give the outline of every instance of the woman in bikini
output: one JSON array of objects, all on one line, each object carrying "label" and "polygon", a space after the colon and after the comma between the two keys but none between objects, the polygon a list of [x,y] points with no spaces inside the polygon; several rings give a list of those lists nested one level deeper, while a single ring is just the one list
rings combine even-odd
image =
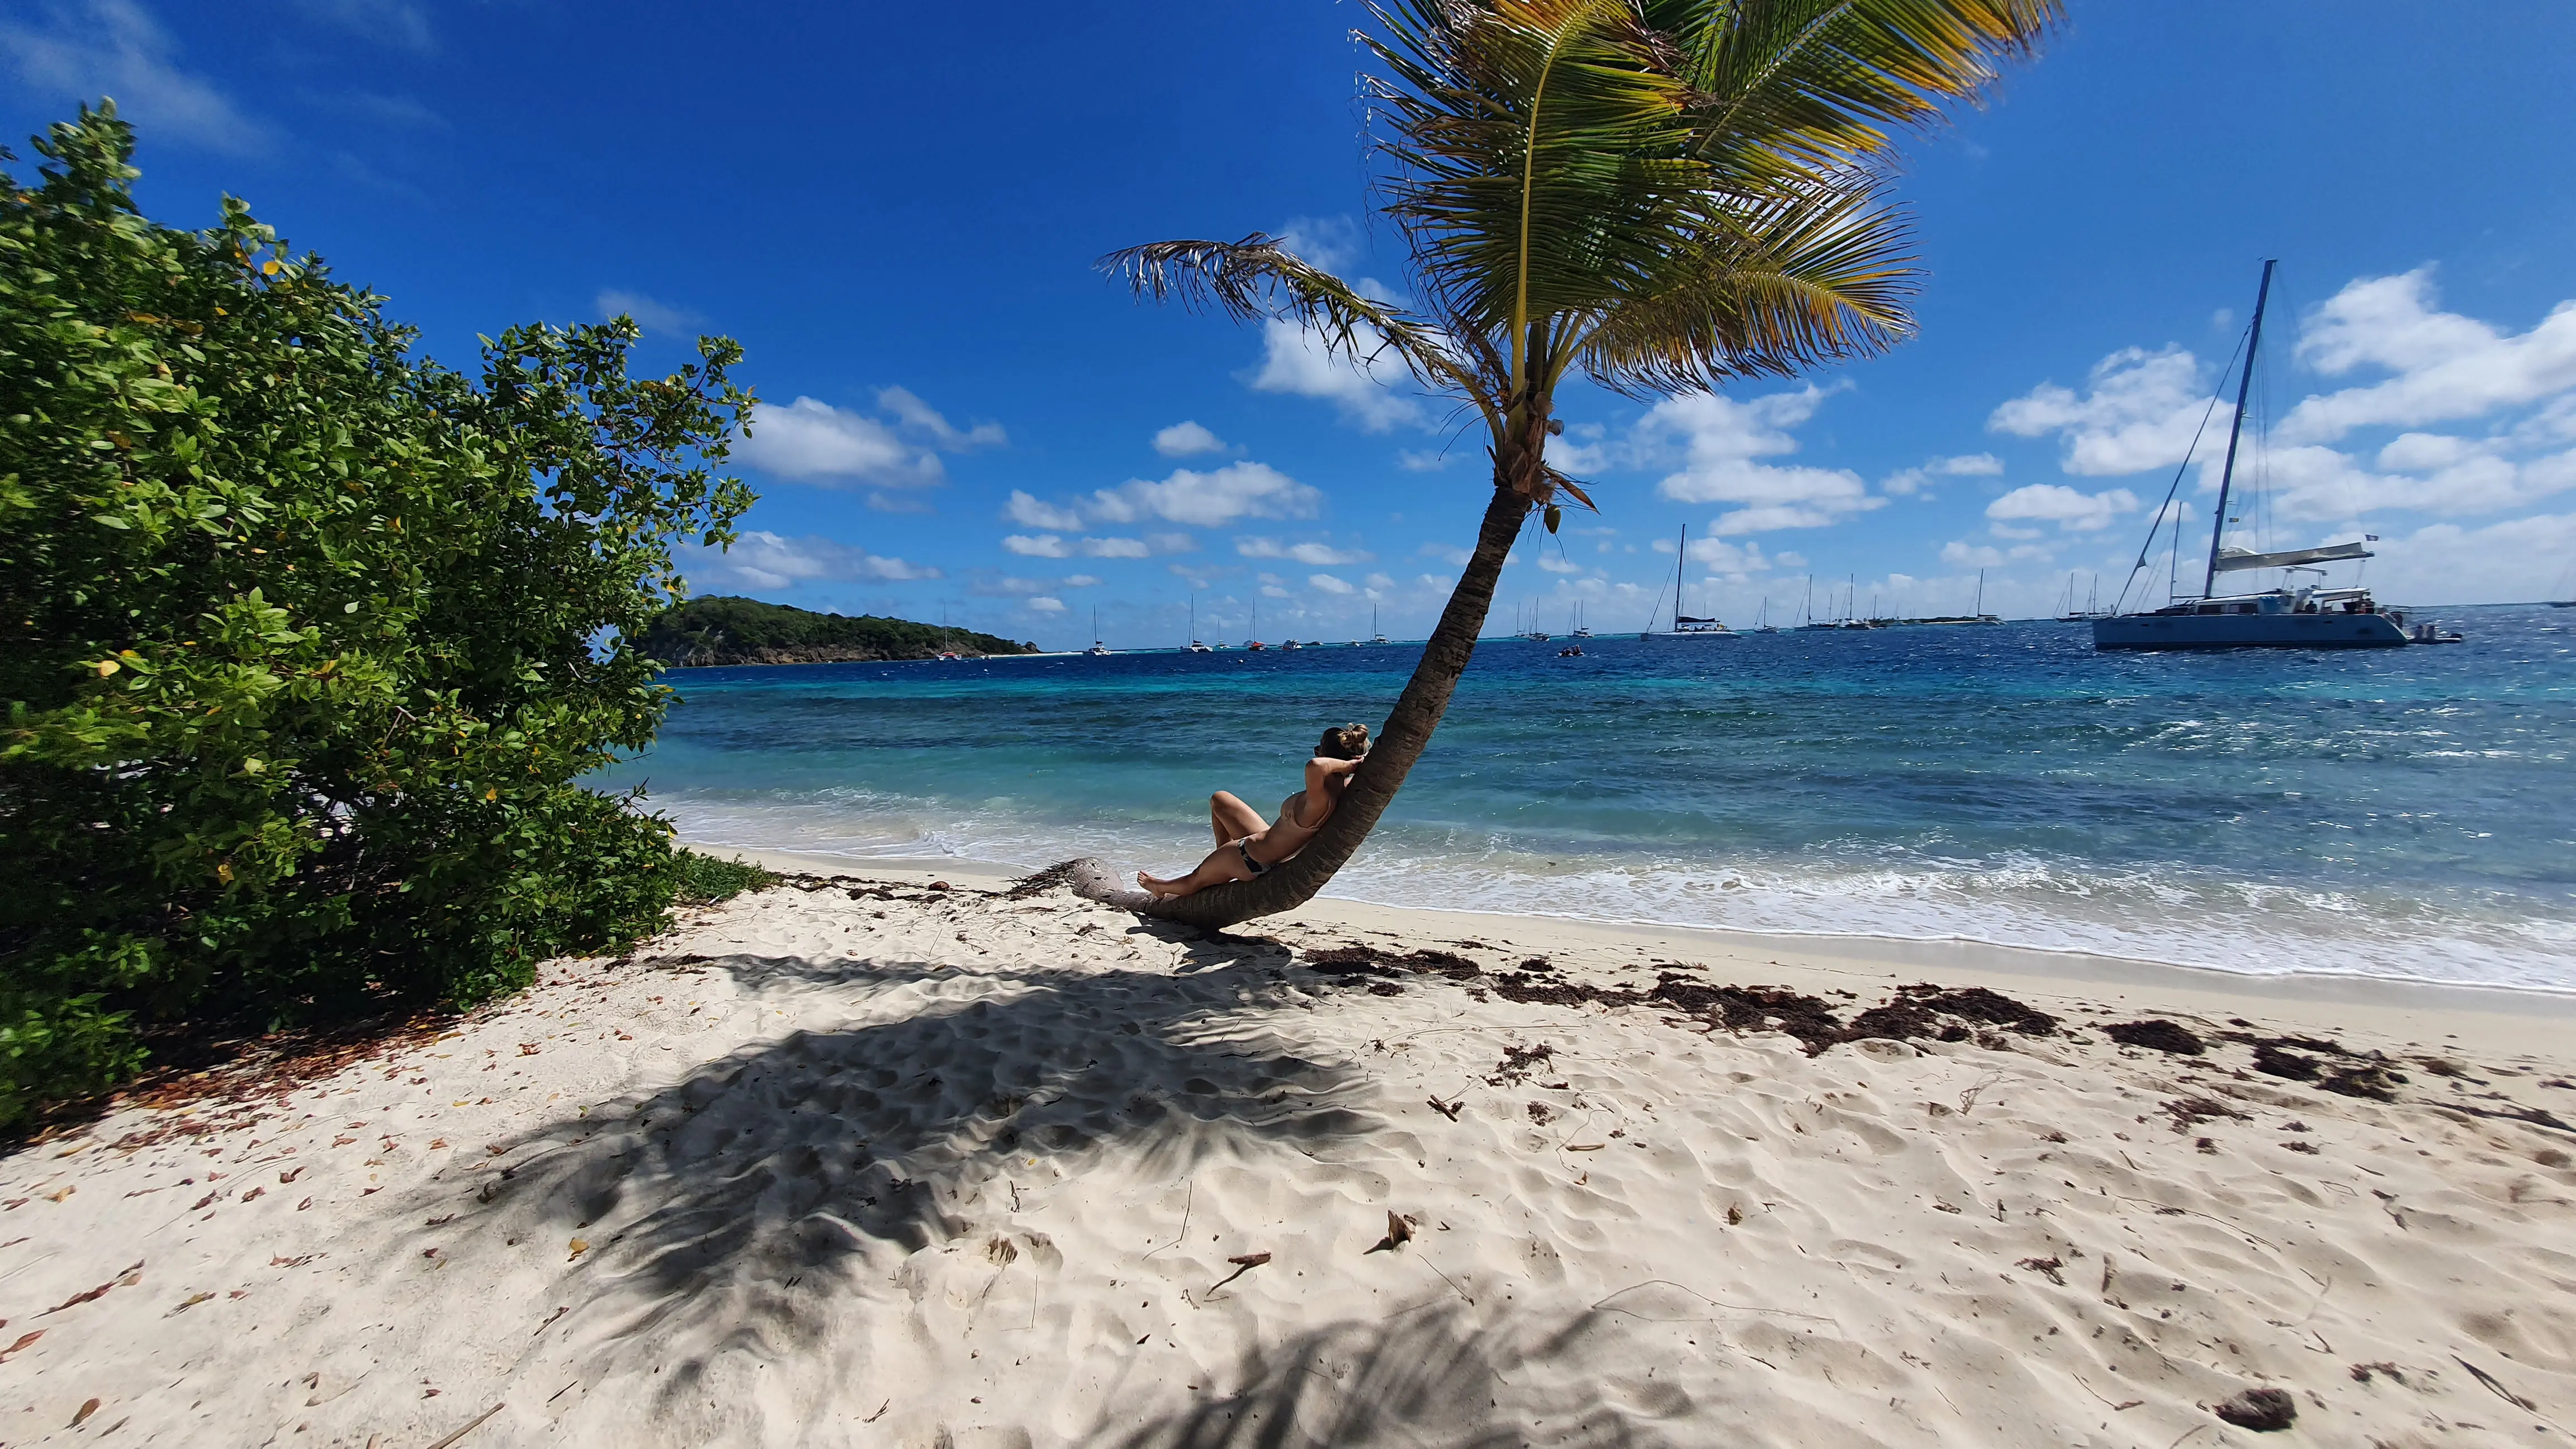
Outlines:
[{"label": "woman in bikini", "polygon": [[1268,822],[1231,792],[1219,791],[1210,798],[1211,826],[1218,847],[1186,876],[1165,880],[1140,871],[1136,882],[1149,893],[1164,898],[1185,896],[1220,883],[1256,879],[1299,852],[1328,820],[1369,748],[1369,733],[1365,725],[1351,724],[1324,730],[1315,756],[1306,762],[1304,788],[1283,800],[1276,821]]}]

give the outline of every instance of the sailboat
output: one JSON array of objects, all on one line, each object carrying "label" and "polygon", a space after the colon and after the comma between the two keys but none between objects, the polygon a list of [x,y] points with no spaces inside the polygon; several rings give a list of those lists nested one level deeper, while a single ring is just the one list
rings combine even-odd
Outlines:
[{"label": "sailboat", "polygon": [[[2461,637],[2427,622],[2410,626],[2401,612],[2379,606],[2366,586],[2327,588],[2321,564],[2365,560],[2374,556],[2364,545],[2376,537],[2314,547],[2263,552],[2228,547],[2225,538],[2236,463],[2276,260],[2264,261],[2229,433],[2201,594],[2151,611],[2113,614],[2092,621],[2097,650],[2268,647],[2321,648],[2401,647],[2411,643],[2455,642]],[[2285,584],[2260,592],[2219,595],[2214,590],[2221,574],[2278,568]],[[2161,507],[2131,576],[2144,569],[2169,508]],[[2317,581],[2290,588],[2286,581],[2293,574],[2313,574]],[[2173,511],[2177,557],[2180,545],[2180,512]]]},{"label": "sailboat", "polygon": [[1806,583],[1805,599],[1801,606],[1801,623],[1796,627],[1801,631],[1830,631],[1840,627],[1837,623],[1816,618],[1812,611],[1813,587],[1812,575],[1808,575]]},{"label": "sailboat", "polygon": [[1202,653],[1214,652],[1195,635],[1195,593],[1192,593],[1190,605],[1190,618],[1189,641],[1186,647],[1187,652]]},{"label": "sailboat", "polygon": [[1385,645],[1390,642],[1379,628],[1379,612],[1377,606],[1372,607],[1372,636],[1369,642],[1373,645]]},{"label": "sailboat", "polygon": [[1083,652],[1088,656],[1107,656],[1112,654],[1100,637],[1099,620],[1099,610],[1094,608],[1094,626],[1095,638],[1089,648]]},{"label": "sailboat", "polygon": [[1593,633],[1583,621],[1583,604],[1578,601],[1574,606],[1574,614],[1569,638],[1576,640],[1593,639]]},{"label": "sailboat", "polygon": [[1767,595],[1762,598],[1757,613],[1757,620],[1751,632],[1762,634],[1774,634],[1781,632],[1778,626],[1768,625],[1767,620]]},{"label": "sailboat", "polygon": [[1681,612],[1687,565],[1687,528],[1685,524],[1681,531],[1680,549],[1675,582],[1673,637],[1706,638],[1741,638],[1718,618],[1690,616]]},{"label": "sailboat", "polygon": [[[1250,631],[1257,633],[1258,604],[1256,596],[1251,605],[1251,618]],[[1248,651],[1265,651],[1268,646],[1264,643],[1255,639],[1249,639],[1245,646]]]}]

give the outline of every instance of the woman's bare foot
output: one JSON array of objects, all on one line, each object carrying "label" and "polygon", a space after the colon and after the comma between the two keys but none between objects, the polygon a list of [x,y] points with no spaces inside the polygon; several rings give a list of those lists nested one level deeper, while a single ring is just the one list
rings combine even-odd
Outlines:
[{"label": "woman's bare foot", "polygon": [[1135,878],[1139,887],[1149,893],[1158,897],[1170,895],[1173,882],[1152,876],[1148,873],[1140,871]]}]

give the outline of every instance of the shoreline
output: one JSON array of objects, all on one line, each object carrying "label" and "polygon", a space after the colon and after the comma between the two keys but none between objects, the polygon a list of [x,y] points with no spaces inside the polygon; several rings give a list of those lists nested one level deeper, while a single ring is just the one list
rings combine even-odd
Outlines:
[{"label": "shoreline", "polygon": [[[2409,1015],[2459,1013],[2493,1023],[2525,1051],[2551,1050],[2576,1017],[2576,991],[2311,972],[2258,974],[2132,958],[1964,940],[1750,931],[1653,922],[1612,922],[1578,917],[1389,905],[1320,897],[1271,921],[1312,925],[1326,922],[1398,935],[1503,933],[1499,923],[1513,923],[1509,934],[1537,949],[1617,946],[1732,961],[1778,962],[1784,970],[1879,981],[1934,972],[2002,990],[2014,985],[2066,998],[2109,991],[2113,1000],[2147,999],[2193,1004],[2203,1016],[2235,1002],[2295,1014],[2303,1024],[2335,1030],[2335,1015],[2373,1021],[2379,1035],[2396,1035]],[[1025,867],[947,857],[843,857],[683,842],[691,848],[746,860],[776,871],[898,880],[917,885],[938,878],[1000,885],[1029,874]],[[1260,920],[1237,929],[1260,930]]]}]

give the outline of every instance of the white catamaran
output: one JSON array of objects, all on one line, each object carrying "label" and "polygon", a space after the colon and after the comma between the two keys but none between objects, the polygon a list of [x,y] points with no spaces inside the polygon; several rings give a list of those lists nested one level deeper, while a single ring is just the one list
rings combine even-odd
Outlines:
[{"label": "white catamaran", "polygon": [[[2097,650],[2146,650],[2260,647],[2363,648],[2458,641],[2429,622],[2410,625],[2399,611],[2380,607],[2365,586],[2327,587],[2321,564],[2373,558],[2364,540],[2262,553],[2224,544],[2239,447],[2275,261],[2265,261],[2248,338],[2213,522],[2202,595],[2178,599],[2156,610],[2096,617],[2091,623]],[[2223,595],[2214,592],[2220,573],[2283,569],[2284,585],[2259,592]],[[2179,551],[2180,514],[2172,504],[2190,460],[2188,452],[2130,575],[2143,571],[2166,517],[2172,517]],[[2293,574],[2314,574],[2315,581],[2292,587],[2286,581]]]}]

